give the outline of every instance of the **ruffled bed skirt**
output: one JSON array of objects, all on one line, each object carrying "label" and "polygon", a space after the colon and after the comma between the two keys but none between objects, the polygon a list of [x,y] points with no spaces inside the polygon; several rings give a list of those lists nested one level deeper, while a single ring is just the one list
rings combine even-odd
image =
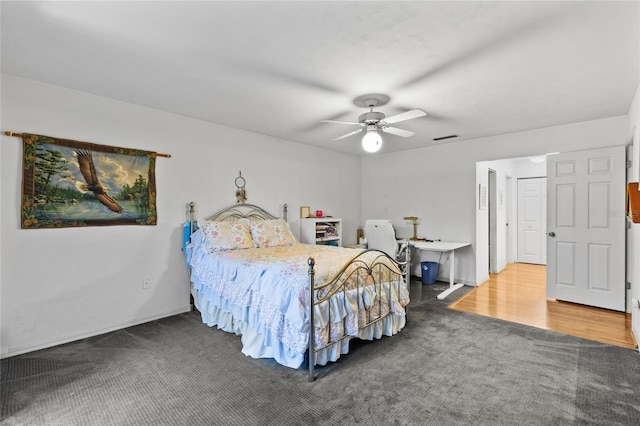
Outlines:
[{"label": "ruffled bed skirt", "polygon": [[[257,330],[255,319],[249,309],[228,302],[218,295],[212,295],[206,288],[192,283],[191,289],[196,308],[200,311],[203,323],[211,327],[215,326],[221,330],[241,336],[242,347],[242,353],[253,358],[272,358],[282,365],[292,368],[300,368],[304,361],[306,350],[294,350],[281,342],[268,330]],[[383,336],[392,336],[401,330],[406,324],[406,318],[404,309],[399,313],[393,313],[381,320],[357,331],[357,335],[344,337],[330,346],[316,352],[315,359],[315,365],[325,365],[329,362],[333,362],[339,359],[341,355],[349,352],[349,341],[356,337],[363,340],[379,339]]]}]

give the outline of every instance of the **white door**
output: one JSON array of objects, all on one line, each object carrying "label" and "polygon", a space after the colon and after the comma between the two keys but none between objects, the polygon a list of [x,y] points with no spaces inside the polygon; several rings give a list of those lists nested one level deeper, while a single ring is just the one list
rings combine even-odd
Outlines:
[{"label": "white door", "polygon": [[546,178],[530,178],[526,179],[518,179],[518,262],[537,264],[544,264],[546,261],[546,253],[543,248],[545,243],[544,223],[546,198],[544,198],[546,182]]},{"label": "white door", "polygon": [[547,250],[548,255],[547,274],[547,297],[587,305],[621,311],[625,308],[625,148],[621,146],[552,155],[547,158],[548,197]]},{"label": "white door", "polygon": [[541,246],[541,262],[539,263],[546,265],[547,263],[547,243],[546,239],[547,235],[547,180],[545,177],[541,182],[541,195],[540,199],[541,211],[541,232],[540,236]]}]

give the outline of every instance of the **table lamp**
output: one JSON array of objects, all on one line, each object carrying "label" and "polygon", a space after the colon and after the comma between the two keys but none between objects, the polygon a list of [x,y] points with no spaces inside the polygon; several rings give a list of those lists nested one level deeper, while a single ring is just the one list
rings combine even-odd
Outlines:
[{"label": "table lamp", "polygon": [[403,218],[405,219],[404,220],[413,222],[413,237],[410,239],[413,240],[418,240],[417,233],[417,225],[418,217],[414,216],[408,216]]}]

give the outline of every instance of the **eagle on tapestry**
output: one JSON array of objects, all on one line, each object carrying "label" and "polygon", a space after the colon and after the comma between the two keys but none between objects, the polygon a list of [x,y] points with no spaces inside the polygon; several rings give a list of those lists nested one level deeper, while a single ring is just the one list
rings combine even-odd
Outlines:
[{"label": "eagle on tapestry", "polygon": [[79,150],[75,152],[77,158],[80,171],[86,183],[76,182],[76,186],[81,192],[85,193],[89,191],[92,191],[97,199],[110,210],[116,213],[121,213],[124,211],[123,207],[119,205],[117,201],[108,194],[100,181],[96,170],[91,151]]}]

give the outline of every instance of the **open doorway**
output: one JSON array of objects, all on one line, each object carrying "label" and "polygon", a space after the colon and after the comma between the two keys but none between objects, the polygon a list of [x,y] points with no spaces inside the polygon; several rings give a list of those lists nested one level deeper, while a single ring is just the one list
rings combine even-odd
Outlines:
[{"label": "open doorway", "polygon": [[[533,163],[529,157],[477,162],[478,207],[476,211],[477,241],[476,263],[478,281],[483,282],[489,278],[489,273],[495,274],[505,269],[508,264],[518,261],[517,196],[518,192],[517,181],[522,178],[526,178],[546,176],[546,161]],[[481,197],[486,188],[486,204],[481,202]]]},{"label": "open doorway", "polygon": [[[489,201],[484,211],[479,204],[477,212],[477,266],[483,266],[486,278],[503,270],[508,265],[506,250],[518,247],[514,262],[544,265],[547,273],[545,280],[546,294],[548,298],[618,311],[625,311],[625,218],[623,214],[611,214],[621,209],[625,201],[625,147],[617,146],[562,153],[548,158],[498,160],[477,163],[477,179],[483,179],[478,183],[487,187]],[[512,202],[508,209],[496,202],[496,195],[507,188],[507,178],[510,174],[518,180],[518,185],[511,185]],[[507,223],[516,223],[518,230],[510,233],[510,238],[517,234],[515,245],[506,244],[499,234],[504,227],[506,234]],[[554,196],[547,200],[547,185]],[[553,174],[547,177],[547,161]],[[513,219],[513,208],[516,208],[517,223]]]}]

